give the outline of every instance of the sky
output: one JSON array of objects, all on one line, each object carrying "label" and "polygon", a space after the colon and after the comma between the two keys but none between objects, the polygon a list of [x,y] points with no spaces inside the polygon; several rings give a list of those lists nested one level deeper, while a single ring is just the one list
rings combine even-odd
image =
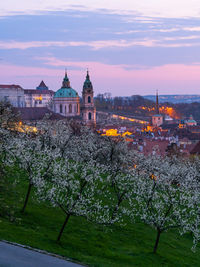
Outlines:
[{"label": "sky", "polygon": [[72,86],[80,95],[88,67],[96,96],[100,93],[109,92],[114,96],[123,96],[155,94],[156,90],[161,94],[200,94],[200,1],[194,0],[106,0],[26,0],[8,0],[0,2],[0,84],[18,84],[27,89],[36,88],[42,79],[54,92],[60,88],[66,67]]}]

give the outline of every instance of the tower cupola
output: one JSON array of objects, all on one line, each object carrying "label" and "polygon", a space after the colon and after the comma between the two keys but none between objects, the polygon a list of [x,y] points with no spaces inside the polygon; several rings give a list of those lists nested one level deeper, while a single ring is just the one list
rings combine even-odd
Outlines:
[{"label": "tower cupola", "polygon": [[83,91],[88,91],[89,93],[93,91],[93,86],[91,81],[90,80],[89,72],[87,69],[87,73],[85,81],[83,87]]},{"label": "tower cupola", "polygon": [[70,88],[70,83],[69,79],[67,75],[67,71],[65,69],[65,76],[62,83],[62,88]]}]

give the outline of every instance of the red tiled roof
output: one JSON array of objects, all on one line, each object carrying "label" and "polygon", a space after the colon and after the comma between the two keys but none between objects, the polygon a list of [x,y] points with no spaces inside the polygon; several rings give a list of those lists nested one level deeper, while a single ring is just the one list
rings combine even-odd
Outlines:
[{"label": "red tiled roof", "polygon": [[152,151],[157,148],[158,148],[157,152],[156,154],[160,155],[164,155],[166,154],[166,150],[169,143],[170,142],[165,140],[159,141],[152,141],[148,140],[148,142],[146,139],[146,146],[143,147],[143,153],[146,155],[152,154]]},{"label": "red tiled roof", "polygon": [[0,88],[5,89],[10,88],[8,89],[12,88],[16,88],[14,89],[21,88],[21,89],[23,88],[19,85],[11,84],[13,85],[1,85],[0,83]]}]

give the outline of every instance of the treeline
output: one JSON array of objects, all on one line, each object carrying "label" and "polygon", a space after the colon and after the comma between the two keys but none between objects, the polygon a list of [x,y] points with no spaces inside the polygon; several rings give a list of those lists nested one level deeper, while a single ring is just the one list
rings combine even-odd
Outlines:
[{"label": "treeline", "polygon": [[104,94],[100,94],[95,97],[95,103],[97,110],[112,111],[123,111],[129,113],[137,113],[139,105],[140,106],[151,106],[155,105],[154,102],[144,98],[144,97],[138,95],[134,95],[129,97],[113,97],[113,99],[110,95]]},{"label": "treeline", "polygon": [[176,104],[172,105],[182,116],[182,117],[186,117],[188,118],[191,114],[195,120],[200,121],[200,103],[196,102],[192,103],[189,104],[185,103]]},{"label": "treeline", "polygon": [[[139,95],[135,95],[128,97],[113,97],[112,98],[110,94],[99,94],[95,99],[95,103],[97,110],[108,111],[112,112],[112,111],[124,113],[129,113],[142,116],[150,116],[154,114],[155,112],[155,102],[154,102],[143,97]],[[172,107],[176,112],[180,118],[187,118],[191,115],[193,116],[195,120],[200,121],[200,103],[196,102],[192,103],[179,103],[175,104],[169,103],[165,102],[167,103],[163,103],[159,105],[161,106],[168,107]],[[141,108],[144,107],[144,109]]]},{"label": "treeline", "polygon": [[[87,128],[81,127],[72,122],[66,123],[62,121],[54,122],[46,120],[39,122],[36,126],[38,132],[18,132],[10,129],[10,123],[13,119],[12,110],[5,106],[0,115],[0,164],[2,172],[0,183],[0,190],[4,190],[4,179],[7,168],[17,167],[24,172],[27,183],[27,191],[26,196],[19,196],[24,198],[24,203],[20,210],[23,214],[29,207],[29,200],[31,193],[36,200],[47,205],[59,208],[65,216],[64,224],[58,227],[57,241],[59,242],[71,217],[83,217],[88,221],[108,227],[116,223],[122,227],[126,218],[133,224],[138,220],[156,229],[157,233],[153,250],[156,254],[161,234],[175,228],[180,234],[189,233],[193,236],[193,248],[195,248],[200,238],[200,181],[199,177],[200,159],[186,160],[175,157],[162,158],[153,156],[146,157],[128,148],[126,142],[119,138],[115,139],[101,136]],[[1,199],[0,206],[1,210],[10,209],[6,206],[2,207],[5,200]],[[22,176],[16,176],[19,183]],[[4,216],[3,211],[0,216]]]}]

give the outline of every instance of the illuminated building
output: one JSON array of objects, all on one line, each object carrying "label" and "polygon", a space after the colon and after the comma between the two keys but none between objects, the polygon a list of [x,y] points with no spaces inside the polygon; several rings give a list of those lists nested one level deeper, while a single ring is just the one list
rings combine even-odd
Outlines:
[{"label": "illuminated building", "polygon": [[90,80],[89,74],[87,70],[86,79],[83,86],[82,96],[83,98],[82,105],[80,108],[80,98],[77,92],[71,87],[69,79],[66,71],[62,84],[61,88],[55,92],[49,89],[43,81],[34,89],[24,89],[18,85],[0,85],[0,100],[10,102],[15,108],[24,108],[18,111],[24,113],[25,117],[33,117],[33,120],[41,119],[41,113],[55,113],[60,117],[58,118],[72,117],[77,119],[81,122],[88,126],[92,126],[92,127],[96,125],[96,109],[94,105],[93,95],[94,96],[93,86]]},{"label": "illuminated building", "polygon": [[35,88],[37,89],[26,89],[24,90],[25,102],[25,106],[28,107],[50,107],[51,105],[54,93],[54,91],[48,89],[48,88],[43,81],[42,81],[38,87]]}]

